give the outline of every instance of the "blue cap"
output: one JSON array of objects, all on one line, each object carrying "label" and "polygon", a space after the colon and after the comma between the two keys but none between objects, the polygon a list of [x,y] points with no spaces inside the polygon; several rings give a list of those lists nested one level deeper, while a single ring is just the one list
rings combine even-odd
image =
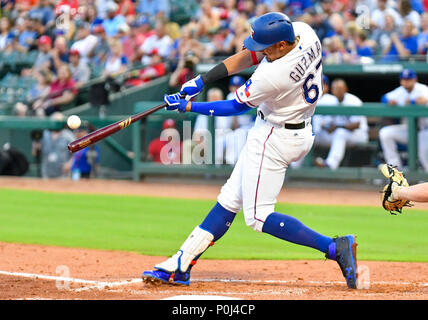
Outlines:
[{"label": "blue cap", "polygon": [[415,71],[411,69],[405,69],[401,72],[400,77],[400,79],[413,79],[417,78],[417,75]]},{"label": "blue cap", "polygon": [[245,79],[243,77],[236,75],[234,76],[230,79],[229,84],[231,86],[240,86],[244,84],[245,83]]},{"label": "blue cap", "polygon": [[251,26],[252,34],[244,40],[244,47],[251,51],[261,51],[280,41],[294,42],[295,38],[294,30],[292,24],[287,15],[279,12],[270,12],[272,13],[267,13],[255,19]]},{"label": "blue cap", "polygon": [[322,76],[322,81],[327,85],[331,84],[330,83],[329,78],[325,75]]}]

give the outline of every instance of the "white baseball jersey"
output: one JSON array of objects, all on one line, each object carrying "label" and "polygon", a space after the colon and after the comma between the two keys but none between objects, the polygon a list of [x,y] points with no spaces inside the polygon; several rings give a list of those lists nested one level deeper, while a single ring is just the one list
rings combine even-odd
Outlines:
[{"label": "white baseball jersey", "polygon": [[[399,87],[390,92],[386,93],[387,100],[391,100],[396,101],[397,105],[407,105],[406,100],[415,100],[420,97],[424,97],[428,98],[428,86],[417,82],[414,86],[413,90],[410,92],[408,91],[402,86]],[[419,119],[419,124],[421,128],[428,128],[428,119],[426,118]]]},{"label": "white baseball jersey", "polygon": [[[335,125],[343,126],[348,124],[349,123],[360,122],[360,127],[354,131],[360,130],[361,131],[368,131],[368,125],[367,118],[364,116],[352,115],[354,116],[347,116],[337,115],[339,116],[334,116],[333,121]],[[358,97],[354,95],[349,93],[345,93],[344,98],[341,102],[340,100],[338,106],[361,106],[364,104],[363,103]]]},{"label": "white baseball jersey", "polygon": [[300,37],[299,41],[296,47],[283,57],[272,62],[268,62],[265,57],[247,82],[236,91],[236,99],[241,103],[245,103],[251,107],[258,107],[264,116],[264,119],[274,124],[282,125],[285,123],[300,123],[310,118],[313,114],[318,99],[322,93],[322,56],[321,43],[315,32],[308,24],[301,22],[294,22],[293,26],[296,37]]},{"label": "white baseball jersey", "polygon": [[413,90],[410,92],[408,91],[402,86],[399,87],[390,92],[386,93],[386,97],[388,100],[392,100],[396,101],[398,105],[406,105],[406,100],[414,100],[422,96],[427,97],[428,99],[428,86],[417,82],[414,86]]}]

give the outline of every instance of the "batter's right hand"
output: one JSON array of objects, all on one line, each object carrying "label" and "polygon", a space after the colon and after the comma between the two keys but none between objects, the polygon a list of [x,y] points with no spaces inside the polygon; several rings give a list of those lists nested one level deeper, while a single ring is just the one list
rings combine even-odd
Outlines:
[{"label": "batter's right hand", "polygon": [[165,108],[168,110],[177,110],[180,112],[186,112],[186,107],[189,102],[187,100],[181,99],[181,95],[180,93],[177,93],[169,95],[164,94],[164,101],[169,105]]},{"label": "batter's right hand", "polygon": [[204,86],[204,84],[200,75],[198,75],[198,76],[190,80],[183,84],[181,88],[180,93],[182,96],[186,96],[186,100],[189,100],[196,96],[203,90]]}]

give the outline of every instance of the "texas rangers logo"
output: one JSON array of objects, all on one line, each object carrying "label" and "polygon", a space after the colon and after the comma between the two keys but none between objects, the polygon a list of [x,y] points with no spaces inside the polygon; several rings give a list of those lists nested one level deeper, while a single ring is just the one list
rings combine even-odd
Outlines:
[{"label": "texas rangers logo", "polygon": [[251,34],[251,38],[255,39],[254,38],[254,33],[255,33],[253,29],[251,28],[250,27]]},{"label": "texas rangers logo", "polygon": [[245,89],[244,91],[247,98],[251,97],[250,96],[249,88],[252,83],[252,81],[250,78],[245,84]]}]

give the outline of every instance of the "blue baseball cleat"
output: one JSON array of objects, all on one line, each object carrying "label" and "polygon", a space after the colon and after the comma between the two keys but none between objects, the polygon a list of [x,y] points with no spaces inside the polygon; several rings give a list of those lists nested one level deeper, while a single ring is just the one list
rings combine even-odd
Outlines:
[{"label": "blue baseball cleat", "polygon": [[357,277],[358,279],[356,253],[357,245],[354,235],[346,235],[348,236],[338,237],[333,239],[335,244],[335,260],[339,265],[349,288],[356,289],[357,287]]},{"label": "blue baseball cleat", "polygon": [[168,272],[164,270],[159,269],[155,270],[149,271],[144,271],[142,275],[143,282],[152,284],[159,285],[164,283],[176,285],[190,285],[190,270],[184,273],[179,271],[175,272]]}]

